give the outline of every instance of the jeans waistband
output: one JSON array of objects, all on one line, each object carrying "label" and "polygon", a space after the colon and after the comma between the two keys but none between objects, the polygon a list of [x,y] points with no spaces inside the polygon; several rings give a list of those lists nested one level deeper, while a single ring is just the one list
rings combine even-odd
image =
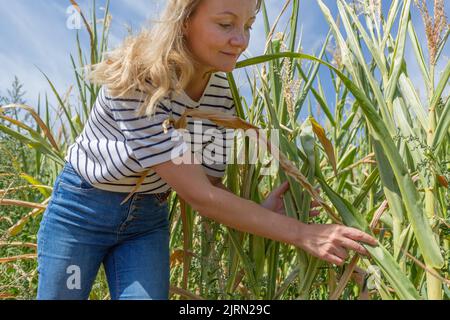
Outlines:
[{"label": "jeans waistband", "polygon": [[[145,194],[147,196],[152,196],[156,198],[160,203],[162,203],[167,200],[168,197],[170,196],[172,189],[169,189],[169,190],[162,192],[159,193]],[[77,173],[70,162],[66,161],[65,162],[64,170],[68,170],[70,174],[73,174],[79,177],[79,179],[83,181],[86,185],[90,184],[81,176]],[[126,194],[128,193],[123,193]]]}]

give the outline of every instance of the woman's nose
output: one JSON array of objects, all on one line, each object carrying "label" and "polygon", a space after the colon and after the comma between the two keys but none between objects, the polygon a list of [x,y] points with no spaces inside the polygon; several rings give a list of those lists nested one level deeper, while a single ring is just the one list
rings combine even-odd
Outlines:
[{"label": "woman's nose", "polygon": [[239,47],[244,51],[248,44],[249,39],[248,38],[245,31],[241,30],[237,30],[233,35],[231,39],[231,44],[236,47]]}]

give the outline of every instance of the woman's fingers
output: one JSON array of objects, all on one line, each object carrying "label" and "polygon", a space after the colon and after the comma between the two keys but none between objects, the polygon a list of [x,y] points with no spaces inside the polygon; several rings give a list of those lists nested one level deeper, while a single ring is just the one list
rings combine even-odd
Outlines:
[{"label": "woman's fingers", "polygon": [[311,217],[315,217],[319,215],[320,213],[321,212],[317,210],[313,210],[309,212],[309,216]]},{"label": "woman's fingers", "polygon": [[305,224],[301,237],[299,237],[299,246],[303,248],[304,250],[321,259],[337,265],[342,266],[349,257],[349,250],[365,255],[369,255],[369,253],[360,242],[363,242],[374,246],[378,245],[378,241],[368,234],[354,228],[333,224]]},{"label": "woman's fingers", "polygon": [[344,261],[348,259],[349,255],[347,251],[343,247],[337,246],[333,248],[332,253]]},{"label": "woman's fingers", "polygon": [[290,186],[288,181],[286,181],[283,183],[278,187],[274,190],[276,194],[276,195],[281,196],[289,189],[289,185]]},{"label": "woman's fingers", "polygon": [[313,208],[316,208],[321,206],[321,205],[318,201],[314,200],[311,202],[311,206],[309,207]]},{"label": "woman's fingers", "polygon": [[369,252],[360,244],[359,243],[347,238],[345,238],[341,240],[341,245],[349,250],[352,250],[361,254],[364,255],[368,256],[369,254]]},{"label": "woman's fingers", "polygon": [[340,266],[342,266],[345,262],[345,260],[333,254],[329,253],[322,257],[321,258],[326,261],[333,264]]},{"label": "woman's fingers", "polygon": [[377,246],[378,245],[378,241],[374,238],[368,234],[357,229],[348,227],[344,227],[346,228],[343,231],[343,235],[348,238],[355,241],[360,241],[368,244],[373,246]]}]

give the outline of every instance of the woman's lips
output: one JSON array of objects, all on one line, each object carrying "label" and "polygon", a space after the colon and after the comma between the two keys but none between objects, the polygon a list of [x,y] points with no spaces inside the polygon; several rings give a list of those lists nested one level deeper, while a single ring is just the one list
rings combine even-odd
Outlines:
[{"label": "woman's lips", "polygon": [[226,55],[234,58],[238,58],[239,55],[237,54],[232,54],[224,52],[220,52]]}]

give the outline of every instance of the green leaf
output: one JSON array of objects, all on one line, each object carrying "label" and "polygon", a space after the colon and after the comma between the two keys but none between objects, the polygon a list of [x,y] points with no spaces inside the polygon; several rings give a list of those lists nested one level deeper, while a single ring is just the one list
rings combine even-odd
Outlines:
[{"label": "green leaf", "polygon": [[450,98],[448,98],[440,119],[439,120],[435,133],[432,145],[432,149],[438,151],[440,148],[447,134],[450,127]]},{"label": "green leaf", "polygon": [[442,268],[444,261],[439,246],[435,238],[430,225],[421,204],[420,196],[389,132],[386,125],[380,117],[377,111],[364,92],[340,71],[328,63],[310,55],[293,53],[280,53],[252,58],[238,63],[237,67],[242,67],[288,56],[315,61],[318,61],[335,72],[358,101],[361,108],[370,126],[370,130],[375,139],[379,142],[391,166],[399,187],[409,220],[411,223],[421,252],[427,265],[437,268]]},{"label": "green leaf", "polygon": [[405,0],[401,16],[399,23],[399,28],[392,61],[392,66],[390,71],[389,80],[386,90],[385,96],[388,103],[392,103],[397,86],[398,81],[403,64],[405,48],[407,27],[410,13],[411,0]]}]

